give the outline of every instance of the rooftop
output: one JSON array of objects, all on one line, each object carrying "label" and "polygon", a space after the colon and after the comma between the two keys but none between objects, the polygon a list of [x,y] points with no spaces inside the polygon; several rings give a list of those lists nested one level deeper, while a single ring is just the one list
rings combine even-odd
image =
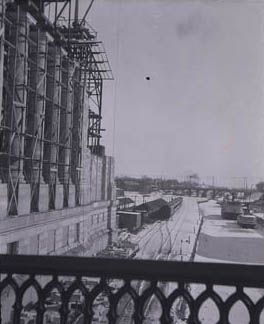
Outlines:
[{"label": "rooftop", "polygon": [[168,202],[161,198],[158,199],[143,203],[143,204],[136,206],[136,210],[145,210],[149,212],[153,212],[156,211],[165,206],[168,206]]}]

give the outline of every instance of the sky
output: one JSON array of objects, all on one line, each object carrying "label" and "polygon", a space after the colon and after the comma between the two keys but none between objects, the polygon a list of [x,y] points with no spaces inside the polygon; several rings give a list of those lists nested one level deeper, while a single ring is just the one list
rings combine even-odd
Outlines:
[{"label": "sky", "polygon": [[[178,177],[194,171],[204,178],[214,176],[220,179],[239,178],[244,177],[259,179],[264,178],[264,2],[255,0],[185,0],[95,0],[88,18],[89,23],[98,31],[98,36],[104,43],[113,72],[115,81],[105,81],[103,99],[103,124],[106,129],[104,141],[109,155],[114,155],[116,162],[116,174]],[[87,6],[87,1],[81,0],[81,11]]]}]

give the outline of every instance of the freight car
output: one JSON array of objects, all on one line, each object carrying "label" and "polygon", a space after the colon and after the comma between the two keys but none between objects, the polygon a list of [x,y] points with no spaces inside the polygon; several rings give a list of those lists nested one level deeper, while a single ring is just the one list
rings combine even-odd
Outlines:
[{"label": "freight car", "polygon": [[170,205],[171,213],[169,214],[173,215],[177,209],[181,206],[183,199],[182,197],[178,197],[174,199],[169,202],[169,207]]},{"label": "freight car", "polygon": [[176,210],[178,208],[179,208],[182,202],[182,197],[178,197],[168,202],[162,198],[147,202],[145,203],[135,207],[136,211],[139,211],[144,212],[144,222],[149,223],[147,222],[152,222],[156,220],[165,220],[169,218]]}]

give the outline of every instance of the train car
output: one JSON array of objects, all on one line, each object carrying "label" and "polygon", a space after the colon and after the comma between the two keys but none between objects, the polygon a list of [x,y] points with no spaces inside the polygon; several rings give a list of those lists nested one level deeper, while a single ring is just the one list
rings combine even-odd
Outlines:
[{"label": "train car", "polygon": [[237,220],[237,217],[242,214],[243,214],[242,203],[239,201],[231,200],[233,201],[224,201],[221,205],[221,215],[223,219]]},{"label": "train car", "polygon": [[183,199],[182,197],[178,197],[176,198],[175,198],[169,202],[169,204],[171,211],[171,215],[173,215],[176,210],[181,206]]},{"label": "train car", "polygon": [[139,211],[144,212],[144,222],[149,223],[147,222],[152,222],[159,219],[159,220],[163,220],[168,219],[171,215],[171,210],[168,202],[163,199],[160,198],[152,201],[146,202],[145,203],[135,207],[135,211]]},{"label": "train car", "polygon": [[157,220],[165,220],[170,218],[172,214],[174,214],[175,210],[180,207],[181,204],[183,199],[182,197],[178,197],[174,199],[173,199],[169,202],[161,198],[152,201],[146,202],[145,203],[135,207],[133,211],[139,211],[143,213],[144,213],[143,220],[143,222],[147,223],[156,221]]}]

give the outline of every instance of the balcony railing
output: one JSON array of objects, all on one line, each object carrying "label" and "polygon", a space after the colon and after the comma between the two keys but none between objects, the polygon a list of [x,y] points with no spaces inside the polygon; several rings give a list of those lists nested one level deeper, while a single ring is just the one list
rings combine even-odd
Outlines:
[{"label": "balcony railing", "polygon": [[[0,281],[2,323],[122,323],[236,323],[244,323],[245,318],[248,318],[247,322],[252,324],[263,323],[264,311],[264,266],[258,265],[249,265],[160,261],[138,260],[126,260],[68,257],[32,256],[17,256],[0,255],[0,261],[1,283]],[[232,320],[232,314],[237,303],[244,308],[243,320]],[[4,313],[10,308],[10,320]],[[223,286],[227,294],[223,297]],[[259,298],[253,298],[256,291]],[[209,301],[208,308],[203,306]],[[32,317],[31,322],[25,319]]]}]

